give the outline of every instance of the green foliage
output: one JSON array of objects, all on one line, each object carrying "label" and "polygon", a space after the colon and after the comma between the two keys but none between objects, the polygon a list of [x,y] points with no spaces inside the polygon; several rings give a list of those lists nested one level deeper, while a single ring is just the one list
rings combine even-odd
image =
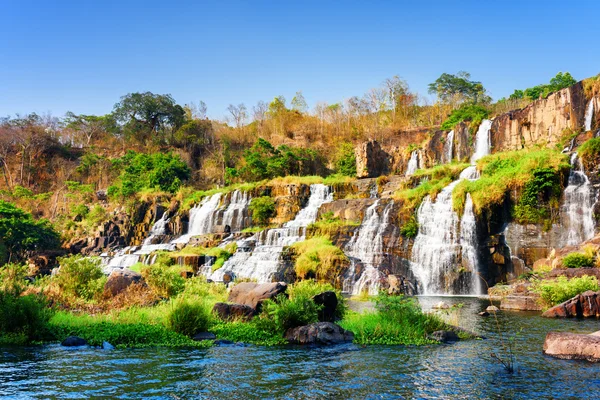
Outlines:
[{"label": "green foliage", "polygon": [[282,294],[278,295],[275,300],[267,300],[263,302],[260,318],[264,320],[271,321],[276,331],[283,332],[291,328],[307,325],[318,321],[318,313],[321,307],[316,305],[311,297],[298,293],[295,297],[289,298]]},{"label": "green foliage", "polygon": [[269,196],[263,196],[261,197],[253,198],[250,203],[248,208],[251,213],[252,211],[252,219],[253,223],[263,226],[268,224],[270,218],[274,216],[275,212],[275,202],[273,198]]},{"label": "green foliage", "polygon": [[451,130],[459,123],[465,121],[471,121],[472,126],[478,126],[483,120],[489,116],[490,111],[482,105],[469,103],[465,103],[458,108],[452,111],[451,113],[442,124],[441,128],[445,130]]},{"label": "green foliage", "polygon": [[594,266],[594,260],[591,255],[582,253],[575,252],[569,254],[562,259],[562,263],[564,267],[571,268],[588,268]]},{"label": "green foliage", "polygon": [[307,279],[290,285],[287,292],[291,298],[301,297],[310,298],[327,291],[335,292],[338,303],[335,312],[335,318],[339,320],[343,319],[348,309],[346,301],[340,290],[335,288],[331,283],[319,282],[311,279]]},{"label": "green foliage", "polygon": [[143,267],[142,266],[141,273],[144,279],[149,286],[158,296],[166,298],[175,296],[184,290],[185,284],[185,279],[181,276],[178,268],[172,266],[168,266],[160,262],[155,262],[154,264]]},{"label": "green foliage", "polygon": [[206,119],[205,120],[196,119],[185,122],[174,134],[175,144],[179,147],[183,147],[189,150],[195,150],[207,145],[209,142],[213,132],[212,124],[210,120]]},{"label": "green foliage", "polygon": [[[10,261],[18,261],[22,259],[31,251],[56,248],[60,246],[60,237],[48,220],[42,219],[36,221],[30,214],[18,208],[13,204],[0,199],[0,248],[4,249]],[[0,265],[8,260],[0,259]]]},{"label": "green foliage", "polygon": [[295,273],[300,279],[315,278],[319,281],[333,281],[340,278],[341,271],[348,263],[348,259],[341,249],[333,245],[328,237],[317,237],[319,236],[295,243],[291,246],[297,255],[294,266]]},{"label": "green foliage", "polygon": [[0,291],[0,344],[28,344],[34,341],[43,340],[48,336],[47,329],[47,323],[50,319],[53,313],[48,307],[44,298],[37,295],[31,295],[21,296],[5,291]]},{"label": "green foliage", "polygon": [[97,299],[99,295],[103,292],[104,285],[106,282],[106,278],[101,269],[101,262],[99,258],[87,257],[76,255],[75,256],[63,257],[59,259],[60,267],[58,273],[54,278],[59,287],[64,295],[87,300]]},{"label": "green foliage", "polygon": [[549,84],[542,84],[523,90],[515,90],[513,94],[509,97],[511,100],[526,99],[533,101],[538,99],[541,97],[545,98],[551,93],[573,85],[578,82],[573,78],[569,72],[564,73],[558,72],[556,76],[551,79]]},{"label": "green foliage", "polygon": [[532,287],[532,291],[539,293],[542,301],[547,308],[561,303],[570,299],[579,294],[589,290],[595,291],[599,291],[598,279],[594,276],[589,276],[585,275],[581,277],[569,279],[563,276],[559,277],[555,280],[550,280],[534,281]]},{"label": "green foliage", "polygon": [[464,71],[460,71],[456,75],[444,73],[434,82],[429,85],[429,93],[436,94],[441,101],[448,102],[453,100],[466,101],[474,103],[488,102],[490,97],[486,95],[486,91],[481,82],[470,80],[470,74]]},{"label": "green foliage", "polygon": [[353,144],[352,143],[344,142],[338,147],[335,159],[336,172],[345,176],[356,177],[356,157]]},{"label": "green foliage", "polygon": [[8,263],[0,267],[0,292],[15,296],[19,296],[25,289],[27,285],[27,266],[23,264]]},{"label": "green foliage", "polygon": [[577,150],[578,155],[586,169],[590,169],[596,162],[600,156],[600,138],[591,138],[582,144]]},{"label": "green foliage", "polygon": [[334,217],[333,211],[321,215],[318,221],[310,224],[307,228],[307,238],[311,238],[317,236],[325,236],[332,237],[340,233],[347,231],[348,229],[360,226],[360,221],[343,220],[338,217]]},{"label": "green foliage", "polygon": [[400,234],[405,237],[410,238],[414,238],[418,235],[419,225],[414,215],[412,216],[411,216],[409,220],[400,227]]},{"label": "green foliage", "polygon": [[211,309],[207,303],[203,300],[198,298],[179,298],[173,303],[170,311],[167,317],[167,327],[173,331],[191,337],[197,333],[207,331],[211,321]]},{"label": "green foliage", "polygon": [[181,187],[182,183],[188,180],[191,172],[186,163],[182,161],[178,155],[170,153],[154,153],[150,154],[138,153],[130,150],[122,157],[113,160],[113,168],[121,171],[120,176],[120,185],[114,185],[109,188],[109,195],[113,196],[118,195],[129,197],[139,192],[143,189],[154,189],[174,193]]},{"label": "green foliage", "polygon": [[257,345],[282,345],[287,343],[283,336],[283,332],[278,331],[274,331],[272,326],[271,321],[267,321],[256,318],[248,322],[236,321],[224,322],[218,321],[211,327],[211,331],[220,339],[229,340],[235,342],[249,343]]},{"label": "green foliage", "polygon": [[562,187],[560,174],[556,171],[550,168],[538,168],[533,170],[531,179],[525,184],[518,202],[515,206],[513,212],[513,216],[516,222],[524,224],[531,223],[539,223],[550,217],[550,210],[546,205],[550,199],[554,199],[557,205],[561,195]]}]

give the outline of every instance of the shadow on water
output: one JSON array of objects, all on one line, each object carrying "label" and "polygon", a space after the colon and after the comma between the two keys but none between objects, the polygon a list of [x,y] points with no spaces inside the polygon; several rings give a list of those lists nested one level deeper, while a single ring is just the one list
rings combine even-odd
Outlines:
[{"label": "shadow on water", "polygon": [[451,305],[462,303],[458,318],[461,326],[486,336],[488,340],[474,340],[445,345],[414,346],[367,346],[344,345],[324,348],[237,346],[215,347],[207,350],[158,348],[103,351],[98,349],[67,349],[57,345],[23,348],[0,348],[0,397],[75,398],[105,396],[127,398],[315,398],[375,399],[388,398],[600,398],[600,364],[555,359],[542,354],[542,343],[549,330],[592,332],[600,329],[598,320],[554,320],[541,318],[538,313],[499,312],[499,323],[509,333],[522,329],[516,345],[517,371],[513,374],[506,373],[500,364],[491,359],[490,353],[499,350],[494,318],[481,318],[476,314],[490,304],[477,298],[421,297],[420,301],[426,311],[441,300]]}]

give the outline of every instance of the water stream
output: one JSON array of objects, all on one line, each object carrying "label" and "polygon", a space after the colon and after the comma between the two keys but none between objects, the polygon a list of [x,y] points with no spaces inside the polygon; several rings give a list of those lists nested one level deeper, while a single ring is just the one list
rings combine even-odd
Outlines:
[{"label": "water stream", "polygon": [[411,156],[407,164],[406,173],[405,171],[405,176],[410,176],[414,174],[419,168],[419,154],[418,150],[414,150],[411,154]]},{"label": "water stream", "polygon": [[594,114],[594,98],[591,98],[589,102],[587,107],[586,108],[584,124],[585,131],[591,131],[592,129],[592,125]]}]

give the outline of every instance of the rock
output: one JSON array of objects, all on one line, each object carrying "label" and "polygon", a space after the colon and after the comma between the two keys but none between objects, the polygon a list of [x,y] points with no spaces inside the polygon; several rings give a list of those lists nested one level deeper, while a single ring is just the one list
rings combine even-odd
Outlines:
[{"label": "rock", "polygon": [[239,319],[244,320],[250,320],[257,312],[251,307],[246,305],[238,304],[230,304],[221,302],[217,303],[213,306],[213,311],[220,319],[225,320],[235,320]]},{"label": "rock", "polygon": [[434,332],[430,335],[429,336],[430,339],[443,343],[455,342],[460,340],[460,339],[456,333],[452,331],[446,330],[440,330]]},{"label": "rock", "polygon": [[115,347],[108,342],[104,341],[103,341],[102,345],[102,349],[107,350],[113,350]]},{"label": "rock", "polygon": [[104,288],[105,292],[113,296],[114,296],[122,292],[126,289],[132,284],[142,282],[142,278],[141,274],[131,270],[127,269],[114,269],[109,276]]},{"label": "rock", "polygon": [[378,141],[371,140],[363,143],[358,146],[355,151],[357,176],[359,178],[372,178],[389,173],[390,156],[381,147]]},{"label": "rock", "polygon": [[288,329],[285,334],[285,339],[294,344],[322,344],[326,345],[349,342],[352,342],[354,338],[354,334],[352,332],[345,330],[338,325],[330,322],[317,322],[309,325]]},{"label": "rock", "polygon": [[481,311],[483,312],[481,312],[477,314],[483,317],[486,317],[490,315],[489,312],[485,311]]},{"label": "rock", "polygon": [[493,305],[491,305],[486,308],[487,313],[488,312],[492,312],[494,313],[500,310],[499,309],[499,308]]},{"label": "rock", "polygon": [[542,314],[542,316],[551,318],[562,317],[577,317],[581,318],[596,317],[600,317],[600,292],[587,291],[578,295],[562,303],[551,308]]},{"label": "rock", "polygon": [[284,282],[280,282],[259,284],[251,282],[243,282],[234,286],[229,294],[228,302],[250,306],[258,312],[260,312],[261,305],[264,300],[276,298],[275,297],[280,294],[285,293],[288,285]]},{"label": "rock", "polygon": [[327,291],[322,293],[318,294],[313,297],[313,300],[315,304],[323,306],[318,314],[318,318],[320,322],[334,322],[335,318],[335,314],[338,303],[337,297],[334,291]]},{"label": "rock", "polygon": [[236,344],[234,342],[229,340],[220,339],[218,340],[214,340],[214,342],[213,342],[215,346],[230,345]]},{"label": "rock", "polygon": [[223,283],[226,284],[227,284],[233,281],[234,277],[232,273],[230,272],[225,272],[223,275]]},{"label": "rock", "polygon": [[70,336],[63,340],[61,344],[62,346],[71,347],[83,346],[87,345],[87,341],[85,339],[75,336]]},{"label": "rock", "polygon": [[500,309],[505,310],[528,311],[539,311],[543,309],[538,302],[539,296],[529,295],[510,295],[505,297],[501,299]]},{"label": "rock", "polygon": [[549,332],[546,336],[543,348],[544,353],[551,356],[563,359],[582,359],[594,362],[600,361],[600,337],[593,334],[589,335],[564,332]]},{"label": "rock", "polygon": [[448,309],[450,308],[448,304],[442,301],[441,301],[432,307],[434,308],[432,309]]},{"label": "rock", "polygon": [[197,341],[211,340],[215,340],[217,338],[216,337],[213,333],[207,332],[199,332],[192,337],[192,340]]}]

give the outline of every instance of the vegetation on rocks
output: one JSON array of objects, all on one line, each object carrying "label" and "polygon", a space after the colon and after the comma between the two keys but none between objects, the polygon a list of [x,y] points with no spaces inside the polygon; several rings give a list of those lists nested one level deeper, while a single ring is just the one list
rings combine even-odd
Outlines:
[{"label": "vegetation on rocks", "polygon": [[575,296],[588,290],[596,291],[600,290],[597,277],[585,275],[581,277],[569,278],[561,276],[553,280],[538,280],[533,282],[532,291],[539,293],[543,305],[548,308],[568,300]]},{"label": "vegetation on rocks", "polygon": [[273,217],[275,213],[275,202],[272,197],[268,196],[261,196],[263,197],[254,198],[250,201],[249,210],[252,214],[252,221],[256,224],[263,226],[267,225],[271,217]]},{"label": "vegetation on rocks", "polygon": [[594,267],[594,261],[593,257],[589,254],[579,253],[580,252],[576,252],[566,255],[562,260],[562,265],[567,268],[575,268]]},{"label": "vegetation on rocks", "polygon": [[298,278],[303,279],[315,279],[319,281],[340,283],[341,273],[348,263],[348,258],[339,247],[333,245],[329,238],[325,236],[318,236],[296,243],[291,246],[297,256],[295,260],[294,269]]}]

